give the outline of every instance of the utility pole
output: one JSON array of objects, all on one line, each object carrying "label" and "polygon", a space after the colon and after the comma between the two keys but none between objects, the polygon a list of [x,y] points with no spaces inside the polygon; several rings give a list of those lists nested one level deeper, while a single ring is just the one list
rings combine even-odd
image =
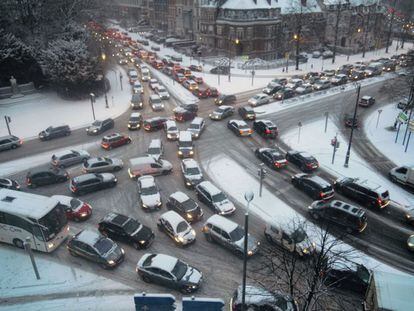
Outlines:
[{"label": "utility pole", "polygon": [[390,21],[388,33],[386,46],[385,53],[388,53],[392,31],[392,28],[395,15],[395,9],[397,0],[394,0],[392,10],[391,20]]},{"label": "utility pole", "polygon": [[336,63],[335,62],[336,53],[337,43],[338,32],[340,16],[341,16],[342,4],[342,3],[340,0],[339,3],[337,5],[337,12],[335,28],[334,41],[333,53],[332,64]]},{"label": "utility pole", "polygon": [[352,125],[351,130],[346,157],[344,165],[344,167],[348,167],[349,163],[350,153],[352,143],[353,133],[356,121],[357,111],[358,106],[359,102],[360,92],[361,86],[362,85],[358,84],[357,91],[357,96],[355,106],[354,113],[352,121]]}]

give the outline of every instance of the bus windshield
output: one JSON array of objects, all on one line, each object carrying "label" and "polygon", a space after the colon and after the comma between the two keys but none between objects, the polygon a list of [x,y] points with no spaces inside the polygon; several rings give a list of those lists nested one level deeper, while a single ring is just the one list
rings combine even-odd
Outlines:
[{"label": "bus windshield", "polygon": [[50,212],[40,219],[38,221],[39,226],[42,232],[39,237],[37,233],[36,236],[42,240],[50,241],[52,239],[59,233],[68,222],[64,209],[64,208],[61,204],[57,204]]}]

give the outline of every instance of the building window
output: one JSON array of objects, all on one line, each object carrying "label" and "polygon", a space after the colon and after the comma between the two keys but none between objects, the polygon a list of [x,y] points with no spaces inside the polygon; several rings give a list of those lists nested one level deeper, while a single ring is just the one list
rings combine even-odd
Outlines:
[{"label": "building window", "polygon": [[217,35],[222,35],[222,26],[217,26]]}]

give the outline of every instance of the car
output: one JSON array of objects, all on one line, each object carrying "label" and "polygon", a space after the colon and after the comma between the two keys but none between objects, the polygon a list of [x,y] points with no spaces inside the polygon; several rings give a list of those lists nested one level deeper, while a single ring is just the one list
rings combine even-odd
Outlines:
[{"label": "car", "polygon": [[311,93],[313,91],[313,87],[312,84],[306,83],[302,84],[302,85],[295,89],[295,93],[298,95],[303,95]]},{"label": "car", "polygon": [[327,89],[331,87],[331,83],[330,80],[327,80],[322,79],[318,80],[314,83],[313,88],[316,91]]},{"label": "car", "polygon": [[197,113],[198,111],[198,104],[196,103],[183,103],[182,102],[181,107],[188,111],[194,112]]},{"label": "car", "polygon": [[252,129],[248,126],[246,122],[242,120],[229,120],[227,124],[227,128],[231,130],[233,132],[238,136],[251,136],[252,132],[253,133]]},{"label": "car", "polygon": [[57,200],[60,204],[64,206],[65,213],[68,220],[80,221],[84,221],[91,217],[92,213],[92,208],[89,204],[82,201],[76,198],[71,197],[63,195],[54,195],[50,197]]},{"label": "car", "polygon": [[177,122],[183,122],[194,119],[197,115],[197,112],[185,109],[184,107],[177,107],[173,109],[174,117]]},{"label": "car", "polygon": [[157,225],[158,229],[165,232],[176,244],[181,246],[188,245],[195,242],[196,236],[196,232],[186,220],[175,211],[168,211],[160,216],[158,220]]},{"label": "car", "polygon": [[236,210],[236,208],[232,202],[228,199],[226,195],[209,181],[202,181],[195,186],[195,189],[198,199],[212,209],[216,213],[223,215],[229,215],[233,214]]},{"label": "car", "polygon": [[186,77],[183,74],[179,73],[175,73],[177,74],[174,74],[174,79],[180,83],[184,83],[182,82],[186,81]]},{"label": "car", "polygon": [[346,177],[338,179],[334,182],[334,189],[339,193],[351,199],[361,203],[365,206],[379,209],[383,209],[390,204],[390,200],[389,191],[380,185],[365,179],[353,178]]},{"label": "car", "polygon": [[193,76],[193,80],[198,84],[202,84],[204,81],[202,77],[197,76]]},{"label": "car", "polygon": [[407,247],[410,251],[414,251],[414,235],[410,235],[407,240]]},{"label": "car", "polygon": [[272,121],[268,120],[256,120],[253,124],[253,130],[257,133],[264,138],[276,138],[278,135],[278,130],[276,126]]},{"label": "car", "polygon": [[82,171],[84,173],[96,173],[111,172],[115,172],[120,171],[123,167],[123,162],[121,159],[115,158],[102,157],[98,157],[96,158],[90,158],[86,160],[83,164]]},{"label": "car", "polygon": [[180,191],[178,191],[171,194],[166,204],[167,209],[174,211],[180,215],[187,221],[191,223],[201,220],[203,216],[203,211],[200,207],[194,200],[190,198],[184,193]]},{"label": "car", "polygon": [[231,106],[227,106],[223,105],[214,110],[213,112],[209,114],[210,119],[213,120],[221,120],[234,114],[235,109]]},{"label": "car", "polygon": [[283,88],[284,87],[280,84],[275,82],[271,82],[261,91],[265,94],[270,95],[268,96],[272,95]]},{"label": "car", "polygon": [[161,159],[157,160],[150,156],[145,156],[141,157],[133,158],[129,160],[130,164],[128,171],[130,178],[136,178],[145,175],[164,175],[169,174],[172,170],[172,165],[170,162]]},{"label": "car", "polygon": [[197,89],[193,89],[192,92],[194,95],[201,99],[202,98],[208,98],[210,95],[210,89],[207,87],[200,87]]},{"label": "car", "polygon": [[[208,242],[215,242],[228,249],[237,254],[237,256],[242,257],[244,256],[244,252],[245,230],[241,226],[234,222],[222,216],[218,215],[212,215],[205,223],[202,230]],[[248,233],[247,246],[247,256],[250,257],[257,253],[259,249],[260,242],[258,241],[252,236]]]},{"label": "car", "polygon": [[316,51],[312,52],[312,58],[318,58],[322,56],[320,55],[322,55],[320,51]]},{"label": "car", "polygon": [[153,90],[157,89],[155,88],[159,86],[160,86],[160,85],[157,79],[153,78],[151,79],[150,79],[149,83],[149,87]]},{"label": "car", "polygon": [[136,81],[138,80],[138,74],[136,70],[134,69],[129,69],[128,72],[129,82],[131,85]]},{"label": "car", "polygon": [[84,229],[70,239],[67,244],[67,249],[72,256],[80,256],[97,263],[105,269],[109,269],[114,268],[120,264],[124,259],[125,251],[117,244],[108,238],[96,231],[91,229]]},{"label": "car", "polygon": [[51,126],[49,127],[45,130],[40,132],[38,136],[41,141],[44,141],[60,137],[69,136],[71,133],[70,127],[67,125],[63,125],[61,126]]},{"label": "car", "polygon": [[189,79],[185,80],[182,84],[184,87],[191,91],[197,89],[198,89],[198,85],[195,81],[191,80],[187,80]]},{"label": "car", "polygon": [[303,79],[301,79],[301,76],[295,76],[291,78],[285,86],[287,88],[295,89],[299,87],[304,83]]},{"label": "car", "polygon": [[324,59],[331,58],[333,57],[333,52],[328,50],[326,52],[325,50],[322,54],[322,58]]},{"label": "car", "polygon": [[155,90],[159,97],[163,100],[168,100],[170,97],[170,95],[164,86],[158,85],[160,86],[157,86]]},{"label": "car", "polygon": [[230,68],[227,66],[219,66],[215,67],[214,66],[211,70],[210,68],[210,73],[213,74],[221,74],[225,75],[229,74],[229,72]]},{"label": "car", "polygon": [[243,106],[238,108],[238,112],[242,119],[246,121],[249,120],[255,120],[256,118],[256,114],[254,110],[251,106]]},{"label": "car", "polygon": [[264,147],[266,148],[256,148],[255,153],[256,157],[260,159],[264,163],[268,166],[273,169],[279,169],[287,166],[288,164],[287,160],[286,160],[284,155],[276,149],[272,148],[268,148]]},{"label": "car", "polygon": [[151,50],[158,51],[160,51],[160,47],[158,46],[151,46]]},{"label": "car", "polygon": [[358,116],[355,116],[355,120],[353,116],[354,115],[346,114],[344,116],[344,125],[347,127],[351,127],[358,128],[359,126]]},{"label": "car", "polygon": [[295,95],[295,91],[293,89],[285,87],[277,92],[273,95],[273,98],[277,100],[282,100],[286,99],[291,98]]},{"label": "car", "polygon": [[143,97],[141,93],[133,93],[130,101],[130,105],[133,110],[138,109],[142,109],[143,107]]},{"label": "car", "polygon": [[179,135],[179,131],[176,122],[173,120],[169,120],[165,122],[164,127],[166,134],[168,140],[177,140]]},{"label": "car", "polygon": [[[277,291],[272,291],[272,293],[261,287],[254,286],[250,285],[246,285],[245,290],[245,304],[252,310],[275,311],[294,311],[298,310],[296,303],[293,298],[287,294]],[[230,304],[231,310],[236,311],[242,310],[242,294],[243,290],[242,286],[238,286],[230,300]]]},{"label": "car", "polygon": [[102,133],[114,127],[114,121],[112,118],[108,118],[102,121],[98,120],[97,120],[92,123],[86,130],[87,134],[90,135],[97,135]]},{"label": "car", "polygon": [[195,186],[199,183],[203,181],[204,179],[202,172],[199,165],[198,164],[194,159],[188,158],[186,159],[182,159],[181,164],[181,169],[186,187],[191,188]]},{"label": "car", "polygon": [[311,256],[316,253],[316,244],[310,240],[305,230],[302,226],[295,226],[283,225],[267,223],[264,230],[264,234],[269,243],[279,246],[291,253],[303,258]]},{"label": "car", "polygon": [[318,176],[308,174],[300,173],[292,176],[291,181],[294,186],[304,192],[314,200],[328,200],[334,197],[334,192],[333,188],[330,183]]},{"label": "car", "polygon": [[286,156],[286,160],[291,163],[294,164],[299,167],[302,171],[306,172],[310,172],[315,170],[319,167],[319,163],[318,162],[313,156],[306,152],[292,150],[287,152]]},{"label": "car", "polygon": [[164,117],[155,117],[148,119],[143,122],[143,128],[147,131],[154,131],[159,130],[164,128],[164,125],[165,123],[168,119]]},{"label": "car", "polygon": [[16,136],[12,135],[8,135],[6,136],[0,137],[0,151],[15,149],[21,146],[23,142],[21,139]]},{"label": "car", "polygon": [[21,187],[19,183],[15,180],[7,178],[0,178],[0,189],[2,188],[6,189],[15,190],[20,190]]},{"label": "car", "polygon": [[136,271],[145,283],[150,283],[154,282],[167,287],[176,289],[185,294],[191,293],[197,290],[201,285],[203,279],[203,275],[199,270],[176,258],[168,255],[163,254],[145,253],[137,263]]},{"label": "car", "polygon": [[288,80],[287,78],[275,78],[270,81],[278,84],[279,84],[283,86],[287,84]]},{"label": "car", "polygon": [[76,195],[82,195],[87,193],[109,188],[115,187],[117,183],[117,178],[113,174],[109,173],[89,173],[82,175],[78,176],[71,179],[70,185],[69,187],[72,193]]},{"label": "car", "polygon": [[177,55],[171,55],[171,60],[177,62],[182,62],[183,60],[181,55],[175,54]]},{"label": "car", "polygon": [[160,95],[155,94],[151,94],[149,98],[149,104],[151,107],[153,111],[159,111],[164,110],[164,104],[159,96]]},{"label": "car", "polygon": [[347,233],[362,232],[366,229],[367,225],[367,219],[365,211],[362,209],[342,201],[336,200],[327,201],[319,200],[314,202],[308,207],[308,211],[313,219],[317,221],[319,220],[323,220],[328,222],[328,226],[332,224],[332,225],[341,227],[345,227]]},{"label": "car", "polygon": [[135,81],[133,85],[133,93],[136,94],[142,94],[144,93],[144,89],[142,85],[139,81]]},{"label": "car", "polygon": [[118,60],[118,64],[120,65],[124,65],[128,64],[128,60],[125,58],[121,58]]},{"label": "car", "polygon": [[65,150],[54,154],[53,153],[51,160],[51,164],[56,167],[64,168],[73,165],[85,162],[86,160],[90,158],[90,154],[87,151],[83,150]]},{"label": "car", "polygon": [[408,110],[412,108],[414,104],[414,103],[409,101],[409,99],[402,99],[404,100],[400,100],[397,105],[397,108],[403,110]]},{"label": "car", "polygon": [[215,98],[214,102],[215,104],[220,106],[221,105],[232,105],[236,103],[236,96],[234,95],[229,95],[221,94],[216,98]]},{"label": "car", "polygon": [[360,294],[365,295],[369,285],[371,273],[364,265],[353,262],[349,260],[346,261],[338,259],[327,267],[325,273],[324,282],[327,286],[332,287],[340,288],[351,291],[356,292]]},{"label": "car", "polygon": [[263,93],[255,95],[253,97],[248,100],[248,104],[253,107],[256,107],[261,105],[268,104],[270,101],[270,97],[266,94]]},{"label": "car", "polygon": [[193,139],[198,139],[201,135],[205,127],[205,122],[203,118],[199,117],[195,117],[191,122],[187,130],[188,131],[191,133]]},{"label": "car", "polygon": [[219,92],[218,92],[217,88],[211,87],[209,89],[209,96],[214,98],[219,96]]},{"label": "car", "polygon": [[128,130],[137,130],[141,128],[143,121],[143,119],[141,113],[135,112],[133,114],[132,112],[128,121]]},{"label": "car", "polygon": [[360,70],[353,69],[351,72],[350,76],[349,77],[350,80],[355,81],[361,80],[365,78],[365,74],[364,71]]},{"label": "car", "polygon": [[38,186],[47,185],[65,182],[69,179],[69,174],[63,169],[51,167],[42,167],[33,169],[27,173],[26,178],[26,185],[29,187],[34,188]]},{"label": "car", "polygon": [[326,80],[328,77],[328,79],[334,77],[336,73],[336,70],[332,69],[326,69],[328,70],[324,70],[321,74],[322,78]]},{"label": "car", "polygon": [[137,181],[138,191],[140,198],[140,204],[143,210],[147,211],[151,210],[160,209],[162,206],[162,202],[158,186],[156,185],[154,177],[149,175],[139,177]]},{"label": "car", "polygon": [[202,66],[198,65],[190,65],[189,68],[191,71],[202,72]]},{"label": "car", "polygon": [[101,143],[101,147],[106,150],[110,150],[114,148],[129,144],[133,141],[132,140],[128,135],[126,135],[118,133],[112,133],[112,134],[104,136],[102,139]]},{"label": "car", "polygon": [[187,131],[180,131],[179,134],[177,145],[178,149],[177,153],[180,158],[184,158],[193,157],[194,155],[194,146],[191,133]]},{"label": "car", "polygon": [[330,79],[331,84],[335,86],[346,84],[348,82],[348,78],[346,74],[338,74],[336,75]]},{"label": "car", "polygon": [[158,160],[163,154],[163,147],[162,143],[160,139],[152,139],[148,147],[146,154],[153,157]]},{"label": "car", "polygon": [[404,220],[409,224],[413,226],[414,226],[414,208],[413,206],[409,206],[405,209],[404,210]]},{"label": "car", "polygon": [[374,103],[375,105],[375,98],[374,98],[371,96],[364,96],[360,99],[359,104],[359,106],[364,107],[369,107],[373,105]]}]

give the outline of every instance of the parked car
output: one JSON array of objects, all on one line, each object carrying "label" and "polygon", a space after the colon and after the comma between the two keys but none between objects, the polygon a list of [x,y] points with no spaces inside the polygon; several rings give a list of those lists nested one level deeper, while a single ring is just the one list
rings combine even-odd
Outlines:
[{"label": "parked car", "polygon": [[195,186],[199,183],[204,180],[204,178],[201,170],[198,164],[194,159],[188,158],[187,159],[183,159],[181,162],[181,169],[186,187],[190,188]]},{"label": "parked car", "polygon": [[109,150],[128,144],[132,142],[131,138],[127,135],[122,134],[118,133],[112,133],[112,134],[104,136],[102,139],[101,143],[101,147],[104,149]]},{"label": "parked car", "polygon": [[173,109],[174,117],[177,122],[183,122],[194,119],[197,116],[197,112],[196,112],[189,110],[186,109],[182,107],[177,107]]},{"label": "parked car", "polygon": [[139,177],[137,183],[138,187],[138,191],[140,198],[140,204],[142,208],[146,211],[158,209],[162,208],[162,202],[158,186],[156,185],[154,177],[149,175]]},{"label": "parked car", "polygon": [[109,238],[107,238],[94,230],[88,229],[84,229],[70,239],[67,244],[67,249],[72,256],[80,256],[97,263],[105,269],[114,268],[124,260],[124,250]]},{"label": "parked car", "polygon": [[272,95],[283,88],[283,86],[278,83],[274,82],[270,82],[267,86],[267,87],[262,90],[263,93],[268,95],[270,96]]},{"label": "parked car", "polygon": [[104,235],[112,239],[130,244],[135,248],[139,250],[148,248],[152,243],[155,236],[152,230],[148,227],[142,224],[138,221],[133,218],[114,212],[111,212],[104,216],[101,220],[98,225],[98,230]]},{"label": "parked car", "polygon": [[135,81],[133,85],[133,93],[138,94],[142,94],[144,93],[144,89],[142,85],[139,81]]},{"label": "parked car", "polygon": [[128,121],[128,129],[131,130],[137,130],[141,128],[143,121],[143,119],[141,113],[135,112],[133,114],[132,112]]},{"label": "parked car", "polygon": [[266,94],[261,93],[261,94],[254,95],[253,97],[248,100],[248,104],[253,107],[256,107],[261,105],[268,104],[270,101],[270,99],[268,95]]},{"label": "parked car", "polygon": [[328,50],[326,52],[325,50],[322,54],[322,58],[325,59],[332,58],[333,56],[333,52]]},{"label": "parked car", "polygon": [[149,98],[149,104],[151,107],[153,111],[159,111],[164,110],[164,104],[159,96],[155,94],[151,94]]},{"label": "parked car", "polygon": [[84,221],[88,219],[92,214],[92,208],[89,204],[82,201],[76,198],[71,197],[63,195],[54,195],[50,198],[56,199],[60,204],[64,206],[66,216],[68,220],[80,221]]},{"label": "parked car", "polygon": [[264,138],[276,138],[278,135],[278,130],[276,126],[272,121],[268,120],[256,120],[253,124],[253,130],[257,133]]},{"label": "parked car", "polygon": [[169,120],[164,123],[164,127],[166,134],[168,140],[177,140],[179,135],[179,131],[176,122],[172,120]]},{"label": "parked car", "polygon": [[312,52],[312,58],[318,58],[322,56],[320,55],[322,55],[320,51],[316,51]]},{"label": "parked car", "polygon": [[169,174],[172,170],[172,164],[165,160],[160,159],[158,160],[150,156],[145,156],[141,157],[133,158],[129,160],[130,164],[128,171],[130,178],[136,178],[145,175],[164,175]]},{"label": "parked car", "polygon": [[123,162],[121,159],[115,158],[101,157],[97,157],[99,158],[90,158],[83,163],[82,172],[85,173],[94,173],[113,172],[120,171],[123,167]]},{"label": "parked car", "polygon": [[226,195],[209,181],[202,181],[195,186],[195,189],[198,199],[209,207],[216,213],[223,215],[229,215],[235,212],[236,208],[232,202],[228,199]]},{"label": "parked car", "polygon": [[286,161],[285,156],[276,149],[272,148],[268,148],[264,147],[266,148],[257,148],[255,151],[255,156],[265,163],[268,166],[273,169],[279,169],[287,166],[288,164],[287,159]]},{"label": "parked car", "polygon": [[86,131],[88,135],[97,135],[102,133],[114,127],[114,121],[112,118],[108,118],[102,121],[98,120],[97,120],[92,123],[92,125],[87,128]]},{"label": "parked car", "polygon": [[318,176],[301,173],[293,175],[291,179],[292,184],[297,188],[304,192],[314,200],[328,200],[334,197],[334,191],[330,183]]},{"label": "parked car", "polygon": [[239,108],[238,107],[238,112],[242,119],[246,121],[249,120],[255,120],[256,118],[256,114],[254,110],[251,106],[243,106]]},{"label": "parked car", "polygon": [[191,223],[198,221],[203,217],[203,211],[200,207],[194,200],[190,198],[184,193],[180,191],[178,191],[171,194],[166,204],[167,208],[174,211],[183,217],[187,221]]},{"label": "parked car", "polygon": [[[215,242],[237,254],[240,258],[244,256],[244,250],[245,230],[241,226],[234,222],[222,216],[218,215],[213,215],[206,221],[202,229],[202,230],[208,242]],[[247,250],[247,256],[250,257],[257,253],[259,249],[260,242],[258,241],[252,236],[248,233]]]},{"label": "parked car", "polygon": [[224,105],[217,108],[211,113],[209,115],[210,119],[213,120],[221,120],[226,118],[234,114],[235,109],[231,106],[226,106]]},{"label": "parked car", "polygon": [[205,122],[203,118],[199,117],[195,117],[190,124],[187,130],[188,131],[191,133],[193,139],[198,139],[203,131],[205,127]]},{"label": "parked car", "polygon": [[133,93],[130,101],[130,105],[133,110],[138,109],[142,109],[143,107],[143,95],[142,97],[141,93]]},{"label": "parked car", "polygon": [[163,154],[163,145],[161,141],[161,139],[152,139],[147,150],[146,154],[153,157],[158,160]]},{"label": "parked car", "polygon": [[161,215],[157,223],[159,230],[163,231],[178,245],[182,246],[190,244],[195,242],[196,236],[196,232],[191,226],[184,218],[174,211],[169,211]]},{"label": "parked car", "polygon": [[45,130],[40,132],[38,136],[41,141],[44,141],[60,137],[68,136],[72,133],[68,125],[63,125],[61,126],[51,126],[49,127]]},{"label": "parked car", "polygon": [[374,103],[375,105],[375,98],[374,98],[371,96],[364,96],[360,99],[359,104],[359,106],[365,107],[369,107],[373,105]]},{"label": "parked car", "polygon": [[152,254],[148,253],[143,255],[137,264],[136,270],[138,274],[145,282],[149,283],[153,282],[171,288],[177,289],[181,292],[187,294],[196,291],[201,285],[203,277],[202,273],[197,269],[174,257],[162,254]]},{"label": "parked car", "polygon": [[26,178],[26,185],[29,187],[34,188],[38,186],[47,185],[65,182],[69,179],[69,174],[65,170],[58,168],[51,168],[43,167],[34,169],[33,169],[27,173]]},{"label": "parked car", "polygon": [[306,152],[292,150],[287,152],[286,156],[286,160],[291,163],[294,164],[299,167],[302,171],[306,172],[310,172],[315,170],[319,167],[319,163],[318,162],[313,156]]},{"label": "parked car", "polygon": [[236,103],[236,96],[234,95],[230,95],[220,94],[214,101],[216,105],[232,105]]},{"label": "parked car", "polygon": [[388,190],[376,183],[363,179],[345,177],[347,178],[340,178],[334,182],[334,189],[339,193],[368,207],[383,209],[390,203],[390,199]]},{"label": "parked car", "polygon": [[251,136],[252,132],[253,133],[252,129],[248,126],[246,122],[241,120],[229,120],[227,124],[227,127],[238,136]]},{"label": "parked car", "polygon": [[308,208],[310,214],[313,219],[318,220],[324,220],[336,226],[344,227],[348,233],[359,232],[364,231],[367,225],[367,219],[365,211],[363,209],[353,206],[350,204],[337,200],[327,201],[314,201]]},{"label": "parked car", "polygon": [[90,155],[87,151],[83,150],[65,150],[52,155],[51,162],[52,166],[63,168],[84,162],[91,157],[90,156]]},{"label": "parked car", "polygon": [[108,188],[115,187],[117,183],[117,178],[113,174],[109,173],[90,173],[82,175],[72,178],[70,185],[70,189],[73,194],[78,195],[82,195],[87,193],[96,191]]},{"label": "parked car", "polygon": [[22,140],[17,137],[13,135],[8,135],[6,136],[0,137],[0,151],[15,149],[21,146],[23,142]]},{"label": "parked car", "polygon": [[290,98],[294,96],[295,94],[294,90],[290,88],[284,88],[280,90],[273,95],[273,98],[277,100],[282,100]]},{"label": "parked car", "polygon": [[20,190],[21,187],[19,183],[15,180],[7,178],[0,178],[0,189],[2,188],[6,189],[15,190]]},{"label": "parked car", "polygon": [[369,284],[371,273],[364,265],[355,263],[348,260],[347,261],[341,260],[337,260],[329,266],[326,270],[326,275],[324,279],[325,284],[331,287],[341,288],[347,290],[359,293],[360,294],[365,295],[367,289]]},{"label": "parked car", "polygon": [[143,126],[143,128],[147,131],[154,131],[159,130],[164,128],[164,125],[165,123],[168,119],[164,117],[154,117],[144,121]]}]

